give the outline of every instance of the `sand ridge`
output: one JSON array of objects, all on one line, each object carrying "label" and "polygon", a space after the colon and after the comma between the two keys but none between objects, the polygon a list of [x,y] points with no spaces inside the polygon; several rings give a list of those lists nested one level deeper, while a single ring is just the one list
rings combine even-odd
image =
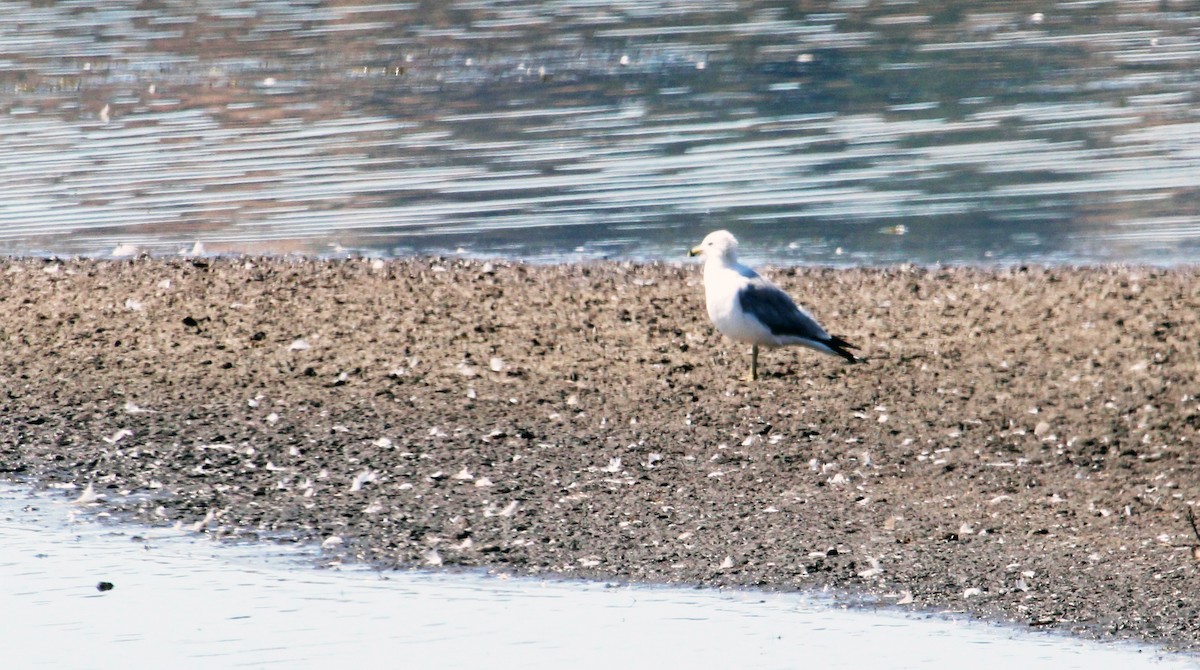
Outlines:
[{"label": "sand ridge", "polygon": [[6,392],[0,426],[0,467],[9,477],[94,486],[106,506],[151,522],[196,524],[203,532],[238,537],[278,531],[328,543],[330,552],[386,566],[482,566],[500,571],[670,583],[831,589],[868,598],[1106,636],[1150,639],[1194,650],[1200,643],[1200,569],[1187,513],[1200,497],[1197,444],[1200,415],[1200,278],[1193,268],[1014,268],[764,269],[764,273],[804,304],[830,331],[861,345],[866,364],[852,365],[802,349],[764,350],[757,384],[743,381],[750,349],[719,337],[706,319],[698,266],[607,263],[545,266],[452,259],[140,258],[125,260],[8,259],[0,263],[0,380]]}]

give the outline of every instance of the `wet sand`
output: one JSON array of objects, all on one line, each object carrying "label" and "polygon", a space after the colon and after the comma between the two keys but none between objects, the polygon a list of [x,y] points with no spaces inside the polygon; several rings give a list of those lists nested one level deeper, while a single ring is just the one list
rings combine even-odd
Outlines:
[{"label": "wet sand", "polygon": [[832,332],[860,345],[868,362],[855,366],[799,348],[763,352],[758,383],[745,382],[750,350],[715,335],[704,312],[699,270],[693,266],[595,264],[544,266],[433,259],[390,261],[239,258],[105,261],[11,260],[0,262],[0,376],[6,395],[0,423],[0,468],[9,478],[91,486],[109,508],[154,523],[183,523],[229,537],[288,536],[327,542],[330,553],[387,566],[481,566],[502,572],[704,585],[833,590],[839,594],[1106,637],[1146,639],[1193,651],[1200,648],[1200,542],[1187,517],[1200,495],[1200,271],[1137,268],[1005,269],[774,270],[767,273],[812,310]]}]

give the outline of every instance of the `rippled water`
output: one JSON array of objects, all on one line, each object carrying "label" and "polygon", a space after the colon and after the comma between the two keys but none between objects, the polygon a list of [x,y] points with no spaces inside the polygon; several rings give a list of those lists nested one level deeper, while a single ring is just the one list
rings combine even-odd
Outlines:
[{"label": "rippled water", "polygon": [[507,668],[722,667],[851,669],[936,668],[1111,669],[1197,667],[1194,658],[1126,644],[1103,645],[1018,629],[955,620],[841,609],[821,600],[793,594],[637,587],[454,574],[313,569],[313,548],[252,545],[221,545],[203,537],[169,529],[94,523],[95,508],[29,494],[12,485],[0,485],[0,626],[5,633],[0,663],[12,668],[99,668],[366,667]]},{"label": "rippled water", "polygon": [[0,2],[0,253],[171,253],[202,241],[207,251],[406,254],[453,252],[538,259],[675,257],[710,229],[728,227],[773,261],[842,263],[1124,260],[1169,263],[1200,261],[1200,14],[1192,3],[1172,0],[951,2],[838,0],[827,3],[556,0],[548,2],[457,0],[444,2],[120,1]]}]

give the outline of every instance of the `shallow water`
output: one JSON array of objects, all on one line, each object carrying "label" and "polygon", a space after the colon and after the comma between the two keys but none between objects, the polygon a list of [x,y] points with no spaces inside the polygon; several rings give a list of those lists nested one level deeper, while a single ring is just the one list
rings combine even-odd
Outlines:
[{"label": "shallow water", "polygon": [[1153,0],[1029,2],[838,1],[813,5],[764,1],[718,3],[458,0],[442,3],[167,1],[159,3],[5,2],[0,11],[0,252],[118,254],[185,250],[335,253],[457,253],[545,260],[592,258],[675,258],[712,228],[732,228],[755,259],[863,265],[897,262],[1131,261],[1170,264],[1200,260],[1200,15],[1184,3]]},{"label": "shallow water", "polygon": [[[36,668],[225,667],[319,667],[376,664],[381,658],[405,667],[566,667],[585,668],[646,667],[648,660],[679,667],[836,668],[948,668],[1105,669],[1199,667],[1192,658],[1125,644],[1096,644],[1017,628],[898,613],[842,609],[825,600],[793,594],[620,586],[463,574],[313,568],[314,548],[270,545],[228,545],[178,530],[95,523],[96,509],[6,484],[0,491],[0,628],[7,632],[0,656],[6,667]],[[98,591],[101,581],[112,583],[112,590]]]}]

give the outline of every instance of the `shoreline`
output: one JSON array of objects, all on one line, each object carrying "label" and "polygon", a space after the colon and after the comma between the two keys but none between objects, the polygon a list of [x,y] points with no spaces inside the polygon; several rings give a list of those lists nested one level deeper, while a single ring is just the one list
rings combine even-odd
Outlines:
[{"label": "shoreline", "polygon": [[249,536],[280,531],[321,542],[337,536],[347,557],[381,566],[481,567],[523,574],[771,589],[820,589],[1096,637],[1144,640],[1187,651],[1200,649],[1197,545],[1187,514],[1200,498],[1200,343],[1200,269],[1151,267],[778,269],[764,271],[836,333],[860,345],[867,363],[853,366],[800,349],[764,350],[757,384],[742,381],[750,350],[718,337],[706,319],[698,267],[655,264],[540,265],[427,258],[385,261],[243,258],[94,260],[10,259],[0,261],[0,374],[7,392],[0,465],[5,478],[92,485],[112,510],[152,523],[202,523],[207,532]]}]

